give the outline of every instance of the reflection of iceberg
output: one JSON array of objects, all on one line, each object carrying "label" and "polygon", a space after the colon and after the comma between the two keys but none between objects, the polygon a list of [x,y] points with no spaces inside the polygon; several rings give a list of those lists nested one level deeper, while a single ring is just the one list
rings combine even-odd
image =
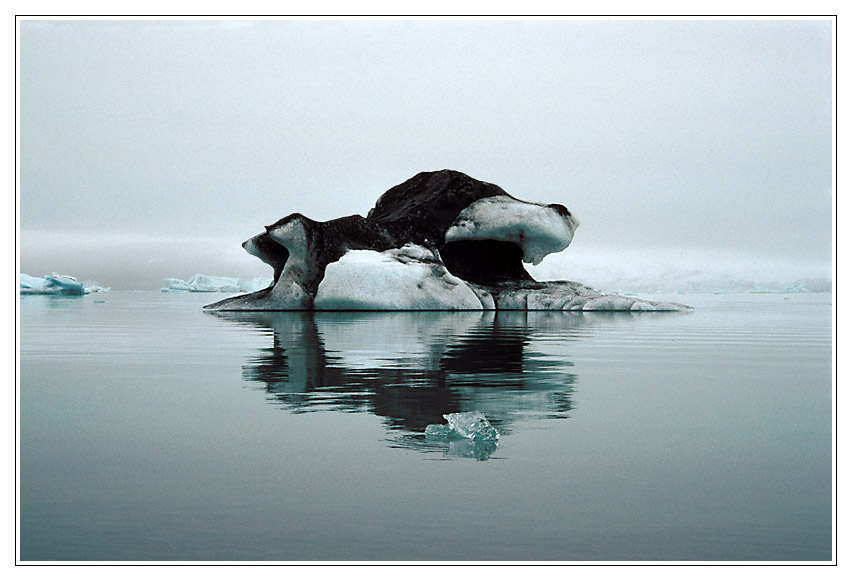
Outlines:
[{"label": "reflection of iceberg", "polygon": [[[270,402],[297,413],[318,410],[361,411],[381,416],[398,437],[396,445],[436,451],[434,444],[423,439],[426,425],[442,422],[444,414],[474,409],[482,411],[500,433],[509,433],[511,424],[522,419],[566,418],[572,407],[571,397],[576,379],[565,354],[546,339],[549,334],[558,333],[562,339],[584,333],[583,328],[595,321],[588,313],[440,312],[337,313],[260,311],[256,312],[216,312],[219,318],[271,330],[271,345],[263,348],[243,366],[243,379],[261,383],[270,397]],[[446,451],[446,441],[439,447]]]},{"label": "reflection of iceberg", "polygon": [[494,453],[497,449],[498,444],[496,440],[481,440],[457,439],[448,441],[448,446],[445,452],[447,456],[459,458],[474,458],[478,460],[488,460]]},{"label": "reflection of iceberg", "polygon": [[173,278],[164,278],[162,292],[254,292],[272,285],[272,278],[258,278],[241,281],[237,278],[196,274],[189,281]]},{"label": "reflection of iceberg", "polygon": [[53,295],[78,296],[95,292],[105,292],[111,289],[105,288],[97,285],[97,283],[88,281],[84,283],[79,282],[76,278],[70,276],[54,273],[41,279],[25,274],[21,273],[19,279],[19,294],[30,295],[40,294]]},{"label": "reflection of iceberg", "polygon": [[263,387],[270,403],[289,412],[334,411],[370,413],[381,418],[389,429],[389,446],[456,456],[486,458],[496,450],[496,440],[474,445],[477,440],[437,440],[424,435],[428,425],[442,423],[444,415],[470,410],[480,411],[503,437],[512,433],[513,425],[523,421],[567,419],[574,408],[573,398],[576,382],[570,350],[574,341],[592,340],[600,329],[623,325],[633,328],[640,320],[651,321],[662,315],[654,313],[594,313],[553,311],[379,312],[254,311],[220,312],[210,313],[226,322],[256,328],[258,338],[268,342],[243,364],[243,379]]}]

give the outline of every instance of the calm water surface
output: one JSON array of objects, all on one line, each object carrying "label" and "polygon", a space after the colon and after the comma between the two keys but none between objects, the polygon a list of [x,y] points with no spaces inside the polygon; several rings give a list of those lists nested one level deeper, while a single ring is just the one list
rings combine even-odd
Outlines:
[{"label": "calm water surface", "polygon": [[[691,295],[657,298],[693,304],[692,313],[205,313],[200,308],[221,295],[116,292],[76,298],[22,297],[20,303],[20,556],[23,561],[182,560],[250,561],[336,560],[781,561],[832,560],[832,473],[831,295]],[[424,428],[449,412],[481,410],[502,435],[497,448],[472,449],[424,439]]]}]

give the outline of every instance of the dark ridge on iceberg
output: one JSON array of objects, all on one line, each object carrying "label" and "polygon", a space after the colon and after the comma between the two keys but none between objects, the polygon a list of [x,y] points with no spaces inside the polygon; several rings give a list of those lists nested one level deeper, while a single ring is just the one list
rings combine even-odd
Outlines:
[{"label": "dark ridge on iceberg", "polygon": [[284,247],[273,241],[267,232],[263,232],[244,242],[242,246],[246,251],[272,267],[274,272],[273,281],[273,285],[278,282],[280,276],[289,257],[289,251]]},{"label": "dark ridge on iceberg", "polygon": [[[488,240],[445,242],[445,233],[462,211],[476,201],[487,197],[502,196],[513,198],[497,185],[474,179],[463,173],[447,169],[435,172],[422,172],[385,192],[367,215],[367,220],[373,222],[391,238],[396,248],[408,242],[436,248],[449,272],[463,279],[480,284],[514,279],[533,280],[522,264],[522,249],[512,242]],[[563,205],[561,211],[567,212]]]},{"label": "dark ridge on iceberg", "polygon": [[508,194],[499,186],[474,179],[460,172],[451,170],[443,170],[435,172],[423,172],[384,192],[366,218],[389,231],[397,243],[413,242],[419,244],[443,245],[445,233],[461,212],[472,203],[483,198]]}]

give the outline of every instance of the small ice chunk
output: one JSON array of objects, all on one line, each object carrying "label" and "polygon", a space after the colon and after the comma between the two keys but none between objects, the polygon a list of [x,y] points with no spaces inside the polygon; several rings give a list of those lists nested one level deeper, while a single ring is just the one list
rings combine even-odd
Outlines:
[{"label": "small ice chunk", "polygon": [[448,424],[431,424],[426,427],[425,433],[428,440],[435,440],[449,443],[447,451],[448,456],[486,460],[497,450],[499,434],[480,411],[468,412],[446,414],[442,416],[447,420]]},{"label": "small ice chunk", "polygon": [[447,421],[447,425],[431,424],[426,427],[426,435],[431,438],[451,440],[467,439],[477,441],[495,441],[499,439],[499,434],[482,413],[478,411],[445,414],[443,416]]},{"label": "small ice chunk", "polygon": [[452,431],[448,424],[431,424],[426,427],[425,432],[426,436],[431,438],[438,439],[450,439],[452,435]]}]

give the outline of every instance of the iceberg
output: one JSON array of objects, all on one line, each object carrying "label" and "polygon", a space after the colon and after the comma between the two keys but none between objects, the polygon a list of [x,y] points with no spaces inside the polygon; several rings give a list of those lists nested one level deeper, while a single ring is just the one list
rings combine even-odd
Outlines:
[{"label": "iceberg", "polygon": [[252,293],[267,287],[272,284],[272,279],[266,278],[258,278],[242,281],[237,278],[196,274],[188,281],[175,278],[167,278],[163,280],[163,285],[161,289],[164,292],[207,292],[211,293],[222,292],[234,293],[241,292]]},{"label": "iceberg", "polygon": [[[452,170],[421,173],[383,193],[366,216],[352,215],[319,223],[297,212],[282,218],[242,244],[245,250],[271,267],[274,275],[268,286],[204,306],[212,311],[339,310],[532,310],[676,311],[690,309],[685,305],[647,301],[640,298],[608,294],[573,281],[535,281],[523,264],[537,265],[549,254],[561,252],[571,244],[580,221],[563,205],[529,202],[513,197],[498,186]],[[167,278],[164,290],[200,291],[193,282]]]},{"label": "iceberg", "polygon": [[110,287],[102,287],[92,281],[80,282],[74,277],[55,273],[41,278],[34,277],[20,272],[19,279],[19,293],[23,295],[52,295],[79,296],[95,292],[108,292]]}]

